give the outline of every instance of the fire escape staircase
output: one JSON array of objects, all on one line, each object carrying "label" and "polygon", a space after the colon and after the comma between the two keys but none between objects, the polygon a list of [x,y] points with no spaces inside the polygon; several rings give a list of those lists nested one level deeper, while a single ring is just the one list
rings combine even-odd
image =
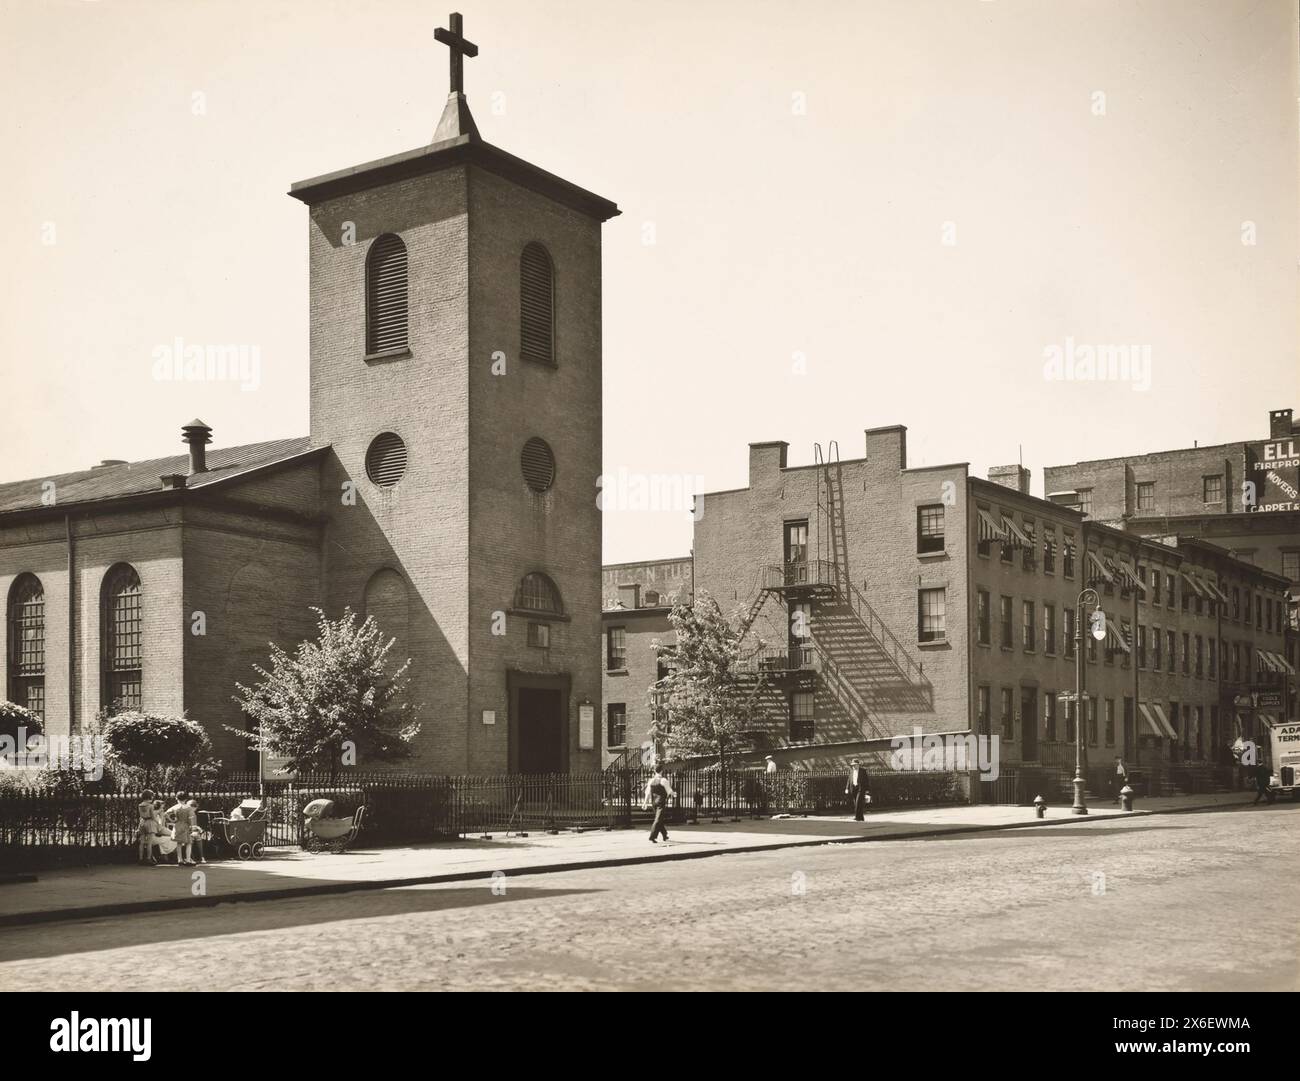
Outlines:
[{"label": "fire escape staircase", "polygon": [[[777,595],[788,604],[809,601],[842,602],[873,646],[875,665],[889,669],[892,683],[927,696],[931,688],[921,663],[914,659],[850,578],[842,480],[838,442],[828,442],[825,455],[820,444],[814,444],[814,460],[819,469],[817,508],[817,558],[762,568],[755,597],[739,629],[742,641],[757,620],[770,596]],[[745,662],[752,670],[770,673],[806,671],[815,666],[808,660],[814,651],[782,648],[760,649]]]}]

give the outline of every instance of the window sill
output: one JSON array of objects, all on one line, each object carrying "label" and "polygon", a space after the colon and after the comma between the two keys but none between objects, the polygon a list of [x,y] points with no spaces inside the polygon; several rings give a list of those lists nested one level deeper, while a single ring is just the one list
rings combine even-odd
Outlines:
[{"label": "window sill", "polygon": [[626,676],[629,674],[629,670],[625,668],[613,669],[609,669],[607,668],[604,674],[611,676]]},{"label": "window sill", "polygon": [[507,610],[507,614],[523,617],[533,621],[550,623],[559,622],[571,622],[572,617],[566,614],[525,609],[511,607]]},{"label": "window sill", "polygon": [[521,355],[520,359],[529,364],[542,368],[553,370],[558,370],[558,365],[554,360],[548,361]]},{"label": "window sill", "polygon": [[946,639],[928,641],[917,641],[917,648],[921,650],[930,650],[951,649],[951,643]]},{"label": "window sill", "polygon": [[363,360],[367,363],[380,363],[411,358],[413,354],[408,346],[364,354]]},{"label": "window sill", "polygon": [[948,553],[946,551],[926,552],[916,552],[916,558],[920,561],[928,562],[946,560],[949,558]]}]

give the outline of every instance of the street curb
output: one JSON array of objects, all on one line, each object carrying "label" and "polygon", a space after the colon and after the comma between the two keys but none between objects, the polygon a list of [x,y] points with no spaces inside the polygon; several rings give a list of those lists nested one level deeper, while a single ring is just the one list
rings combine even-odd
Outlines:
[{"label": "street curb", "polygon": [[[977,825],[943,826],[902,834],[805,839],[733,848],[708,849],[700,851],[656,851],[642,855],[546,864],[503,870],[507,878],[716,857],[810,847],[907,840],[930,837],[1078,824],[1251,806],[1243,801],[1164,809],[1130,811],[1100,816],[1071,816],[1060,818]],[[339,882],[323,882],[315,885],[242,891],[223,895],[106,903],[75,908],[0,914],[0,927],[35,925],[144,913],[215,907],[219,905],[318,896],[423,885],[483,881],[493,873],[481,869],[432,875]]]}]

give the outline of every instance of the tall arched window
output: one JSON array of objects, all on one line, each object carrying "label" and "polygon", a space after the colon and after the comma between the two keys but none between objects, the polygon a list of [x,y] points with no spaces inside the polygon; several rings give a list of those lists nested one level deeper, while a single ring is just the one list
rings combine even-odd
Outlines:
[{"label": "tall arched window", "polygon": [[395,638],[398,644],[389,659],[397,664],[403,663],[406,655],[398,656],[408,646],[409,605],[407,584],[401,575],[389,568],[383,568],[376,572],[367,583],[363,599],[363,616],[374,618],[385,640]]},{"label": "tall arched window", "polygon": [[43,586],[33,574],[25,573],[18,576],[11,587],[8,600],[9,683],[8,698],[44,719],[45,703],[45,623]]},{"label": "tall arched window", "polygon": [[532,241],[523,248],[520,264],[521,333],[521,355],[524,359],[550,365],[554,365],[554,300],[553,263],[545,247]]},{"label": "tall arched window", "polygon": [[553,614],[563,614],[563,606],[558,589],[548,576],[539,572],[533,572],[524,576],[519,585],[514,602],[514,608],[528,611]]},{"label": "tall arched window", "polygon": [[116,564],[105,577],[101,594],[103,658],[102,665],[103,703],[113,713],[142,709],[142,590],[138,573],[129,564]]},{"label": "tall arched window", "polygon": [[366,264],[366,352],[373,354],[405,348],[408,344],[408,263],[406,246],[398,236],[390,233],[379,236],[371,245]]}]

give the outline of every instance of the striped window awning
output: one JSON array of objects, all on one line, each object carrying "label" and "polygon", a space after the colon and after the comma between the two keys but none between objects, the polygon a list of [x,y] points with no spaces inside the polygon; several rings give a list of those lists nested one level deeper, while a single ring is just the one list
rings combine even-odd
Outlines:
[{"label": "striped window awning", "polygon": [[1109,583],[1113,584],[1114,580],[1112,573],[1098,557],[1092,552],[1088,552],[1087,555],[1089,563],[1092,569],[1089,576],[1089,582],[1091,583],[1099,579]]},{"label": "striped window awning", "polygon": [[1033,542],[1025,532],[1021,530],[1011,518],[1004,516],[1002,520],[1004,526],[1008,532],[1010,541],[1013,547],[1019,549],[1033,549]]},{"label": "striped window awning", "polygon": [[1225,604],[1229,603],[1229,599],[1226,593],[1213,578],[1202,578],[1201,583],[1216,599]]},{"label": "striped window awning", "polygon": [[1131,653],[1130,647],[1121,630],[1117,627],[1115,623],[1108,620],[1106,627],[1106,636],[1107,644],[1110,648],[1122,651],[1127,654]]},{"label": "striped window awning", "polygon": [[1256,649],[1255,653],[1257,664],[1257,669],[1275,672],[1281,672],[1282,670],[1277,664],[1272,654],[1265,650],[1261,649]]},{"label": "striped window awning", "polygon": [[1274,653],[1272,655],[1277,662],[1283,672],[1289,675],[1293,676],[1297,675],[1297,670],[1283,655]]},{"label": "striped window awning", "polygon": [[1294,667],[1281,655],[1268,650],[1256,649],[1256,655],[1262,666],[1273,672],[1292,675],[1296,674]]},{"label": "striped window awning", "polygon": [[1158,737],[1176,740],[1177,736],[1159,704],[1153,704],[1139,703],[1138,707],[1141,715],[1146,722],[1152,733]]},{"label": "striped window awning", "polygon": [[1144,597],[1146,594],[1146,586],[1141,579],[1133,565],[1127,558],[1119,558],[1116,562],[1119,572],[1128,582],[1131,587],[1141,592]]},{"label": "striped window awning", "polygon": [[1002,541],[1006,540],[1007,532],[987,511],[977,508],[978,516],[979,542]]},{"label": "striped window awning", "polygon": [[1205,597],[1208,595],[1196,576],[1191,572],[1185,569],[1180,568],[1180,576],[1186,585],[1190,586],[1198,596]]}]

